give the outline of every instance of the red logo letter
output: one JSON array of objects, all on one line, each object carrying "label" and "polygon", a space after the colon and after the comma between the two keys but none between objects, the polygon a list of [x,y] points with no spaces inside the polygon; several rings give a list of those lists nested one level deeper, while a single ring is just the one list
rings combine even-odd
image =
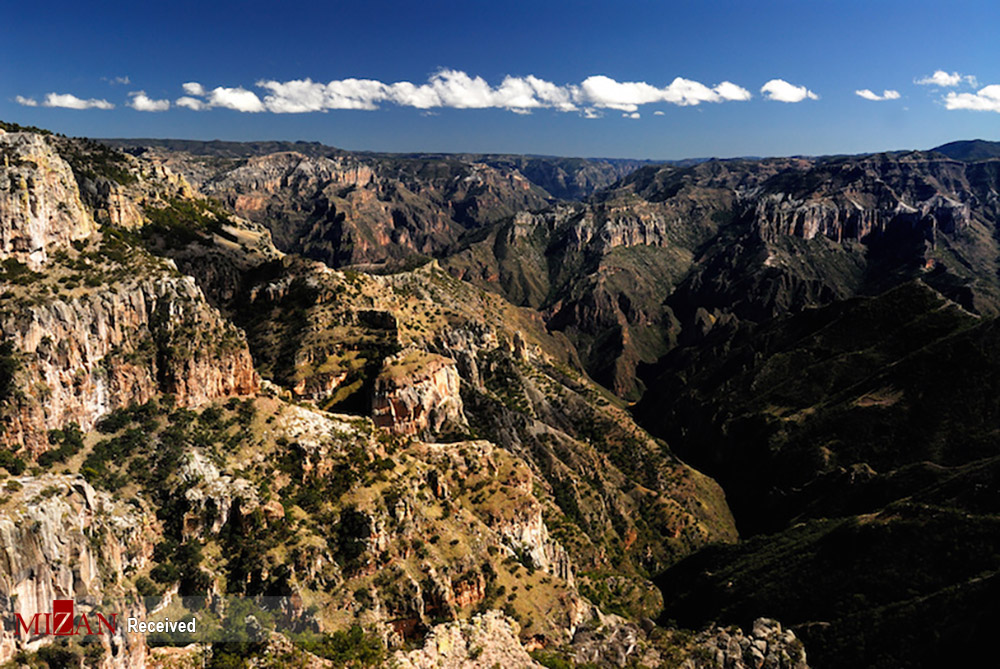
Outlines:
[{"label": "red logo letter", "polygon": [[[15,635],[20,635],[22,626],[24,631],[25,636],[32,636],[30,629],[32,626],[34,630],[33,635],[39,636],[39,616],[43,614],[36,613],[32,618],[30,624],[25,624],[23,617],[20,613],[16,613]],[[48,631],[48,614],[44,614],[46,619],[46,634]]]},{"label": "red logo letter", "polygon": [[53,600],[53,612],[54,634],[58,636],[67,636],[76,635],[73,628],[74,622],[74,600]]},{"label": "red logo letter", "polygon": [[113,635],[116,633],[116,619],[117,613],[111,614],[111,623],[109,624],[102,614],[98,613],[97,615],[98,625],[98,633],[100,633],[102,626],[107,628],[108,632]]}]

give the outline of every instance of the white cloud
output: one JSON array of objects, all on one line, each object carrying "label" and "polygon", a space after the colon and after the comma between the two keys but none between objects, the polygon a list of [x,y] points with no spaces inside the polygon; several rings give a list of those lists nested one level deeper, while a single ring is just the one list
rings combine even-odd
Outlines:
[{"label": "white cloud", "polygon": [[696,105],[703,102],[742,101],[750,100],[752,96],[749,91],[730,82],[725,81],[713,88],[707,86],[698,82],[677,77],[669,86],[664,89],[664,101],[683,106]]},{"label": "white cloud", "polygon": [[900,98],[900,93],[895,90],[887,89],[883,91],[882,96],[868,89],[855,90],[855,94],[867,100],[876,101],[894,100]]},{"label": "white cloud", "polygon": [[956,87],[964,81],[973,86],[977,86],[977,81],[975,77],[971,75],[962,75],[956,72],[949,73],[943,70],[937,70],[931,75],[919,79],[915,79],[914,83],[921,85],[932,85],[940,87]]},{"label": "white cloud", "polygon": [[949,92],[944,100],[946,108],[950,110],[961,110],[992,111],[1000,113],[1000,85],[995,84],[984,87],[975,93],[961,93]]},{"label": "white cloud", "polygon": [[433,107],[441,106],[439,97],[435,91],[428,86],[417,86],[409,82],[398,82],[388,87],[389,92],[394,102],[401,105],[414,107],[420,109],[429,109]]},{"label": "white cloud", "polygon": [[234,88],[218,87],[208,92],[208,105],[212,107],[218,107],[231,109],[243,112],[260,112],[265,110],[265,106],[255,93],[239,87]]},{"label": "white cloud", "polygon": [[659,116],[665,115],[665,112],[664,112],[660,110],[656,110],[658,111],[654,111],[653,114]]},{"label": "white cloud", "polygon": [[148,97],[144,91],[137,91],[129,94],[131,99],[127,105],[138,111],[151,112],[167,111],[170,107],[170,101],[165,99],[159,100],[155,100]]},{"label": "white cloud", "polygon": [[636,112],[628,113],[627,112],[622,114],[622,117],[626,118],[635,119],[639,119],[640,117],[640,112]]},{"label": "white cloud", "polygon": [[372,110],[377,108],[376,102],[387,99],[387,87],[380,82],[372,80],[349,79],[325,84],[306,79],[286,82],[268,81],[260,81],[256,85],[271,92],[265,98],[263,104],[268,111],[279,113],[300,113],[322,111],[333,109],[353,109]]},{"label": "white cloud", "polygon": [[740,101],[750,100],[753,97],[749,90],[743,88],[729,81],[724,81],[713,89],[723,100]]},{"label": "white cloud", "polygon": [[15,102],[23,106],[34,107],[38,106],[38,102],[34,98],[30,98],[19,95],[15,96]]},{"label": "white cloud", "polygon": [[537,98],[543,103],[561,111],[576,111],[578,107],[572,102],[572,97],[575,87],[560,86],[530,75],[524,79],[533,89]]},{"label": "white cloud", "polygon": [[175,105],[197,111],[201,111],[207,109],[208,107],[204,101],[188,96],[183,96],[175,100]]},{"label": "white cloud", "polygon": [[[255,93],[240,87],[217,87],[209,91],[201,84],[197,82],[187,82],[181,85],[186,95],[174,100],[177,106],[199,111],[211,108],[223,108],[252,113],[262,112],[268,109]],[[277,109],[273,111],[285,111]],[[293,84],[300,82],[289,82]]]},{"label": "white cloud", "polygon": [[[325,83],[305,79],[282,82],[269,80],[257,81],[257,86],[267,91],[262,104],[267,110],[277,113],[301,113],[339,109],[373,110],[383,102],[425,110],[442,107],[461,109],[499,108],[526,114],[536,109],[553,109],[566,112],[605,108],[634,113],[641,104],[664,101],[679,105],[696,105],[702,102],[717,102],[751,99],[750,92],[726,80],[714,88],[678,77],[668,87],[660,88],[644,82],[619,82],[605,76],[591,76],[579,85],[560,85],[532,76],[506,76],[496,88],[479,76],[471,76],[463,71],[443,69],[431,76],[427,82],[420,85],[405,81],[388,84],[376,80],[358,79],[335,80]],[[195,88],[184,88],[189,94],[198,95]]]},{"label": "white cloud", "polygon": [[819,96],[804,86],[796,86],[782,79],[772,79],[765,83],[760,90],[767,99],[789,103],[796,103],[808,98],[814,100],[819,99]]},{"label": "white cloud", "polygon": [[111,78],[106,77],[102,77],[102,80],[107,81],[111,85],[127,85],[131,83],[131,79],[127,76],[118,76]]},{"label": "white cloud", "polygon": [[638,105],[661,101],[662,97],[661,90],[644,82],[620,82],[602,75],[588,77],[582,82],[578,96],[582,100],[599,107],[615,109],[632,112],[637,109]]},{"label": "white cloud", "polygon": [[432,77],[429,85],[438,95],[441,106],[459,108],[485,108],[494,106],[493,90],[482,77],[471,77],[463,71],[443,70]]},{"label": "white cloud", "polygon": [[48,107],[54,107],[80,110],[89,109],[97,109],[108,110],[113,109],[115,105],[103,99],[82,99],[70,94],[64,94],[48,93],[41,105]]},{"label": "white cloud", "polygon": [[667,87],[659,88],[644,82],[620,82],[602,75],[596,75],[584,80],[574,95],[578,102],[602,108],[608,108],[631,112],[636,111],[639,105],[657,102],[667,102],[681,106],[697,105],[703,102],[717,102],[737,100],[743,101],[752,98],[750,92],[728,81],[723,82],[713,89],[699,82],[677,77]]}]

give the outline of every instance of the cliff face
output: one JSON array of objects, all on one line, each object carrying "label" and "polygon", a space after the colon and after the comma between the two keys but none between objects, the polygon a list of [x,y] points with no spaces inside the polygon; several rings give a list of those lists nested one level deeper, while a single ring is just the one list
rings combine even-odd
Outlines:
[{"label": "cliff face", "polygon": [[810,240],[820,234],[834,241],[870,241],[883,236],[895,225],[925,233],[932,241],[936,232],[952,235],[960,232],[971,223],[971,204],[985,195],[967,173],[968,169],[964,164],[924,154],[915,153],[897,156],[886,155],[820,163],[807,172],[781,174],[764,183],[761,195],[752,199],[750,219],[765,241],[774,241],[778,236],[791,235]]},{"label": "cliff face", "polygon": [[937,194],[928,200],[911,205],[899,200],[866,207],[859,201],[868,198],[844,196],[827,199],[798,200],[785,194],[774,194],[766,197],[757,203],[753,216],[763,235],[771,241],[782,235],[791,235],[810,240],[821,234],[835,241],[860,241],[885,234],[891,225],[904,225],[914,228],[922,227],[932,234],[936,230],[946,233],[954,233],[969,223],[970,206]]},{"label": "cliff face", "polygon": [[0,130],[0,258],[13,258],[28,265],[32,269],[38,269],[48,261],[48,247],[66,245],[71,241],[84,239],[97,229],[94,221],[81,202],[76,180],[69,166],[52,147],[45,137],[32,133],[5,133]]},{"label": "cliff face", "polygon": [[[2,444],[36,453],[48,449],[47,432],[73,422],[88,431],[99,417],[119,406],[145,402],[158,393],[174,393],[182,406],[195,406],[222,395],[254,393],[258,384],[244,336],[209,306],[193,279],[178,276],[174,268],[124,243],[116,233],[99,234],[92,215],[81,201],[78,180],[98,189],[87,201],[104,196],[104,217],[126,227],[142,223],[137,206],[120,183],[99,177],[81,162],[87,150],[101,152],[84,141],[48,138],[32,133],[10,133],[0,136],[4,162],[0,182],[0,257],[27,264],[27,269],[8,265],[3,278],[6,288],[0,301],[0,334],[12,348],[17,371],[12,381],[17,389],[4,407]],[[129,191],[158,193],[169,180],[164,174],[141,183],[124,168],[115,168],[119,179],[134,182]],[[75,161],[76,174],[57,149]],[[130,166],[124,155],[115,157]]]},{"label": "cliff face", "polygon": [[[83,612],[118,613],[118,633],[111,637],[102,636],[103,667],[124,669],[144,665],[146,650],[144,635],[126,633],[123,622],[128,615],[141,615],[141,605],[121,595],[120,586],[128,573],[144,568],[152,555],[159,528],[155,517],[142,511],[139,507],[115,501],[106,493],[96,491],[81,478],[47,475],[9,479],[5,484],[5,499],[0,509],[0,612],[5,620],[13,621],[16,612],[29,621],[36,612],[51,612],[53,599],[75,599]],[[0,661],[8,661],[20,649],[34,650],[52,640],[52,636],[28,644],[6,624],[0,635]]]},{"label": "cliff face", "polygon": [[376,426],[386,428],[397,434],[410,435],[435,434],[448,430],[462,429],[467,426],[460,393],[460,379],[455,362],[443,357],[412,350],[402,352],[384,360],[382,370],[375,381],[372,415]]},{"label": "cliff face", "polygon": [[13,344],[23,360],[19,383],[22,390],[5,412],[2,442],[9,446],[23,446],[36,453],[48,448],[47,432],[75,421],[84,431],[92,428],[98,418],[116,408],[147,401],[159,393],[173,393],[181,406],[197,406],[220,396],[253,394],[259,385],[243,335],[209,306],[192,278],[162,276],[113,286],[69,299],[57,299],[2,316],[0,332]]}]

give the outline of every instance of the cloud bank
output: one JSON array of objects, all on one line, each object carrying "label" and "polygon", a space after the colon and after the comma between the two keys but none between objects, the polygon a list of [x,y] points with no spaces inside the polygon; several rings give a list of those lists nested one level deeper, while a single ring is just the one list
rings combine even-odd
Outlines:
[{"label": "cloud bank", "polygon": [[877,94],[869,89],[861,89],[855,91],[855,94],[865,99],[873,101],[881,101],[898,99],[901,97],[899,92],[895,90],[887,89],[883,91],[882,95]]},{"label": "cloud bank", "polygon": [[457,70],[443,69],[434,74],[423,85],[406,82],[385,83],[377,80],[350,78],[323,83],[305,79],[285,81],[261,80],[255,86],[263,91],[263,97],[248,89],[219,87],[209,90],[196,81],[183,84],[185,96],[177,99],[174,104],[194,110],[225,108],[246,112],[299,113],[336,110],[376,110],[386,103],[428,111],[437,108],[476,109],[496,108],[523,114],[542,109],[581,113],[587,118],[599,116],[602,109],[613,109],[632,114],[643,104],[664,103],[682,106],[749,100],[752,96],[749,91],[731,82],[724,81],[713,87],[677,76],[668,86],[660,87],[644,82],[620,82],[603,75],[590,76],[578,85],[559,85],[534,76],[506,76],[498,86],[493,86],[481,77]]},{"label": "cloud bank", "polygon": [[818,95],[804,86],[796,86],[782,79],[772,79],[764,84],[760,90],[766,99],[788,103],[796,103],[808,99],[816,100],[820,98]]}]

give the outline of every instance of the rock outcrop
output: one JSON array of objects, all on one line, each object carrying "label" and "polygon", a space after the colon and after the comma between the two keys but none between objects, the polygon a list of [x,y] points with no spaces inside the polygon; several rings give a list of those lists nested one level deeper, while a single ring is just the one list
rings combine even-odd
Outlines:
[{"label": "rock outcrop", "polygon": [[496,610],[466,620],[435,626],[427,637],[422,648],[408,652],[398,651],[393,657],[394,664],[401,669],[469,669],[498,666],[502,667],[533,668],[542,666],[534,661],[518,640],[519,626]]},{"label": "rock outcrop", "polygon": [[526,559],[533,568],[542,570],[563,580],[572,588],[575,584],[572,564],[564,548],[552,538],[544,521],[540,508],[535,508],[525,515],[506,522],[500,522],[495,528],[500,534],[505,544],[513,553]]},{"label": "rock outcrop", "polygon": [[835,241],[862,241],[885,234],[894,224],[917,230],[924,230],[931,239],[935,232],[952,233],[965,227],[970,222],[970,206],[946,195],[936,194],[925,200],[909,203],[898,197],[891,197],[881,193],[875,195],[861,192],[847,192],[830,197],[802,199],[783,193],[770,194],[758,201],[753,212],[754,225],[758,227],[766,241],[772,241],[785,234],[809,240],[821,235]]},{"label": "rock outcrop", "polygon": [[[192,450],[181,466],[179,474],[182,481],[189,486],[184,494],[189,507],[184,516],[182,533],[184,538],[218,533],[226,523],[232,520],[234,511],[246,516],[261,506],[256,486],[245,478],[219,474],[219,470],[202,452]],[[277,509],[281,509],[280,504],[276,504]]]},{"label": "rock outcrop", "polygon": [[454,360],[416,350],[408,350],[385,359],[382,370],[375,382],[372,413],[376,426],[386,428],[398,434],[409,435],[434,435],[449,428],[460,429],[467,425],[460,393],[460,378]]},{"label": "rock outcrop", "polygon": [[[20,613],[27,622],[37,613],[50,612],[53,599],[75,599],[80,612],[117,613],[119,623],[129,615],[143,615],[142,602],[121,597],[119,587],[127,574],[143,568],[152,555],[159,522],[139,506],[116,501],[108,494],[96,491],[80,477],[43,475],[10,479],[3,486],[5,494],[0,511],[0,612],[5,622],[0,635],[0,662],[8,661],[19,649],[36,650],[54,637],[41,637],[27,641],[13,631],[14,614]],[[104,668],[121,668],[143,666],[146,650],[144,634],[128,634],[120,623],[116,634],[99,637],[104,648]]]},{"label": "rock outcrop", "polygon": [[0,316],[0,331],[24,360],[18,380],[21,393],[5,408],[2,440],[7,446],[25,447],[36,453],[47,448],[47,431],[75,421],[84,431],[91,429],[99,417],[118,407],[144,403],[158,393],[173,393],[181,406],[197,406],[220,396],[254,394],[259,384],[243,334],[225,320],[207,303],[192,277],[162,275],[120,283],[74,297],[52,299],[15,313],[7,312]]},{"label": "rock outcrop", "polygon": [[333,265],[398,260],[422,254],[434,255],[456,241],[465,229],[501,219],[521,209],[537,209],[547,204],[547,194],[516,171],[500,170],[482,163],[447,161],[431,164],[421,159],[379,160],[348,155],[312,156],[286,151],[257,157],[202,182],[202,191],[229,203],[240,216],[268,225],[280,250],[297,252]]},{"label": "rock outcrop", "polygon": [[757,618],[748,633],[738,627],[730,628],[712,628],[699,634],[695,641],[695,648],[701,651],[692,653],[681,665],[682,669],[808,669],[805,650],[793,631],[786,629],[776,620],[765,618]]},{"label": "rock outcrop", "polygon": [[96,224],[81,202],[79,190],[72,169],[53,148],[45,137],[34,133],[5,133],[0,136],[0,259],[13,258],[37,270],[47,262],[51,246],[63,246],[74,240],[84,239],[96,230]]}]

